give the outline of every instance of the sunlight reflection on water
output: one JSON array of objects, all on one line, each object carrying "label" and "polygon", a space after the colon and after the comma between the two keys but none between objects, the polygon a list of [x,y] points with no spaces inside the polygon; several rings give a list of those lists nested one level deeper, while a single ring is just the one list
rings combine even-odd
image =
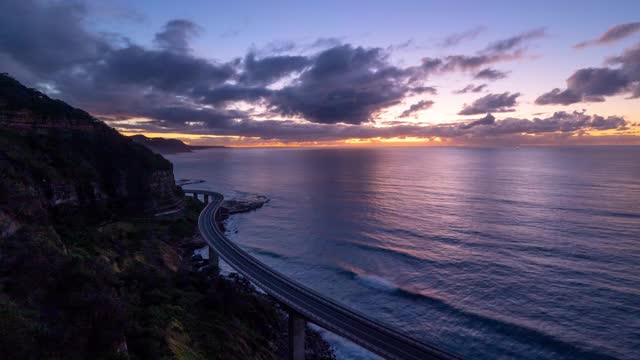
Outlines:
[{"label": "sunlight reflection on water", "polygon": [[[564,359],[604,358],[608,355],[625,359],[640,359],[640,323],[628,317],[640,313],[640,169],[639,147],[601,147],[593,148],[545,148],[499,149],[433,148],[315,149],[218,149],[170,156],[177,177],[201,178],[208,181],[199,188],[209,188],[233,197],[244,192],[267,195],[272,200],[258,212],[239,215],[233,220],[231,238],[267,264],[314,289],[375,318],[398,327],[421,339],[439,344],[471,358]],[[367,356],[341,344],[340,355],[350,359]]]}]

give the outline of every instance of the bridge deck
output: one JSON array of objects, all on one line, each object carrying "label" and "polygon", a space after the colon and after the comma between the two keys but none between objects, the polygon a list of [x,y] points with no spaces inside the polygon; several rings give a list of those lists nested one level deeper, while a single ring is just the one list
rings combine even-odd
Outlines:
[{"label": "bridge deck", "polygon": [[227,238],[217,225],[215,217],[224,197],[218,193],[201,190],[185,190],[186,193],[209,195],[211,200],[200,215],[198,223],[200,233],[209,245],[233,268],[280,302],[303,316],[309,321],[350,340],[387,359],[459,359],[459,357],[413,338],[397,330],[374,321],[355,311],[337,303],[305,287],[275,271],[251,256]]}]

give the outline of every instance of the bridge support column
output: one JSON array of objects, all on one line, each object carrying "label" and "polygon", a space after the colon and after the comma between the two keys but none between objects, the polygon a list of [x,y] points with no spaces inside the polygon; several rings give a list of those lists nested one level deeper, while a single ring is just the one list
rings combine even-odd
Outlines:
[{"label": "bridge support column", "polygon": [[215,250],[209,246],[208,248],[209,256],[209,265],[211,266],[215,266],[217,269],[219,266],[219,257]]},{"label": "bridge support column", "polygon": [[193,198],[198,199],[197,193],[193,193],[192,197],[193,195]]},{"label": "bridge support column", "polygon": [[299,314],[294,311],[290,311],[289,314],[288,324],[289,354],[289,360],[305,360],[305,335],[306,321]]},{"label": "bridge support column", "polygon": [[209,196],[210,195],[206,194],[204,196],[204,202],[206,206],[209,202]]}]

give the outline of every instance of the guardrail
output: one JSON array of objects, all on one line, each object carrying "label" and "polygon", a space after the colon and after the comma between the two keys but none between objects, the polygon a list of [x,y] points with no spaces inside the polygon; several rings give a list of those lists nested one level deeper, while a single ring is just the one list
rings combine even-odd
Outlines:
[{"label": "guardrail", "polygon": [[203,190],[184,189],[185,194],[191,194],[195,197],[202,195],[206,206],[200,214],[198,222],[199,231],[209,246],[234,269],[289,309],[289,354],[291,359],[304,359],[304,335],[305,321],[309,321],[341,336],[387,359],[409,360],[428,359],[461,359],[459,357],[432,345],[415,339],[401,331],[375,321],[356,311],[348,308],[288,278],[257,260],[227,238],[218,226],[215,217],[223,201],[223,196],[215,192]]}]

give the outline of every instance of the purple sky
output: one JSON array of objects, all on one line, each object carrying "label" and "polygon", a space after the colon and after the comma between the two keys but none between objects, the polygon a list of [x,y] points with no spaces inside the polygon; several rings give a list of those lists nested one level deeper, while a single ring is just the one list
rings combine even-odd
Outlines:
[{"label": "purple sky", "polygon": [[452,144],[475,145],[554,144],[635,144],[640,143],[640,25],[640,1],[582,1],[578,7],[574,2],[542,1],[320,1],[316,2],[252,1],[217,2],[205,1],[6,1],[0,3],[0,70],[27,84],[88,111],[126,133],[138,132],[182,138],[195,143],[238,145]]}]

